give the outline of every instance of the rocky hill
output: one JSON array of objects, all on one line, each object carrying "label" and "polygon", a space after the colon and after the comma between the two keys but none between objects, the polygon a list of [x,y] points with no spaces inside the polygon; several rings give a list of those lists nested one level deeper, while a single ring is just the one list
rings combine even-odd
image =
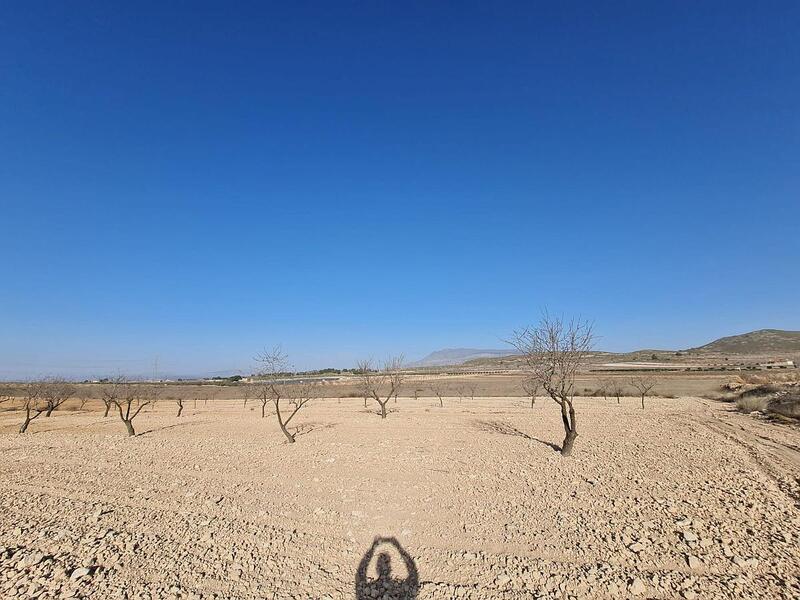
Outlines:
[{"label": "rocky hill", "polygon": [[772,329],[763,329],[743,334],[724,337],[697,348],[689,349],[693,352],[700,351],[722,353],[751,354],[783,354],[800,352],[800,331],[791,331]]}]

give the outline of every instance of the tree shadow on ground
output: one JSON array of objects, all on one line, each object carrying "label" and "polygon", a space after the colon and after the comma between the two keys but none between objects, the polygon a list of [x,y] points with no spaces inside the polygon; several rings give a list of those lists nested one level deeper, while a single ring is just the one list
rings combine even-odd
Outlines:
[{"label": "tree shadow on ground", "polygon": [[[355,581],[355,600],[372,600],[378,598],[382,600],[413,600],[417,597],[419,589],[419,575],[415,562],[394,537],[376,537],[371,546],[362,558],[357,569]],[[392,574],[391,556],[387,551],[393,549],[402,559],[406,574],[406,578],[400,578]],[[367,571],[378,549],[382,550],[378,554],[376,561],[377,578],[368,577]]]},{"label": "tree shadow on ground", "polygon": [[553,443],[541,440],[519,430],[510,424],[503,421],[495,420],[480,420],[473,422],[479,431],[519,437],[545,445],[557,452],[561,452],[561,447]]},{"label": "tree shadow on ground", "polygon": [[313,431],[333,428],[337,425],[334,423],[330,423],[312,422],[298,425],[295,429],[295,437],[299,437],[313,432]]},{"label": "tree shadow on ground", "polygon": [[173,428],[207,422],[205,421],[184,421],[186,422],[177,423],[160,427],[149,429],[136,434],[136,437],[140,437],[149,434]]}]

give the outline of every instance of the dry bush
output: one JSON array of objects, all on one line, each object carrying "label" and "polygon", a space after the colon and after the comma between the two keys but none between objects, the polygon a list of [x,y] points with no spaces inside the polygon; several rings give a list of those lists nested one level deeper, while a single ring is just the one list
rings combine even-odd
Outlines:
[{"label": "dry bush", "polygon": [[754,411],[765,412],[769,406],[769,399],[762,396],[744,396],[736,399],[736,407],[740,412],[749,413]]},{"label": "dry bush", "polygon": [[786,417],[796,419],[800,419],[800,393],[793,393],[781,397],[771,403],[769,407],[770,412]]}]

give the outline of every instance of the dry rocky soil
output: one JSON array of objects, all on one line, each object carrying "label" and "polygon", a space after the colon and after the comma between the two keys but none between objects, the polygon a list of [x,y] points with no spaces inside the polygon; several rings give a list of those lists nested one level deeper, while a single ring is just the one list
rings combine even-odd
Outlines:
[{"label": "dry rocky soil", "polygon": [[259,407],[226,400],[188,408],[176,419],[173,404],[162,403],[136,418],[137,436],[129,439],[120,420],[92,411],[58,412],[35,420],[26,435],[16,435],[20,412],[0,412],[0,596],[4,598],[303,598],[787,598],[800,598],[800,431],[794,426],[733,412],[732,406],[695,398],[651,399],[643,411],[636,400],[577,399],[579,435],[574,456],[565,460],[552,448],[562,440],[557,406],[542,397],[532,409],[524,399],[479,398],[471,400],[399,400],[385,421],[357,400],[320,400],[304,408],[295,420],[304,427],[295,444],[286,444],[273,417],[259,418]]}]

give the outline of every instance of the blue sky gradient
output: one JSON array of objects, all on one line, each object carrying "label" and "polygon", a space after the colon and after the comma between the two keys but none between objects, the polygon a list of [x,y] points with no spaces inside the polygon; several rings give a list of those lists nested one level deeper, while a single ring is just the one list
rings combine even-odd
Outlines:
[{"label": "blue sky gradient", "polygon": [[0,378],[56,373],[72,376],[150,373],[156,355],[162,372],[185,374],[250,369],[257,350],[280,342],[298,368],[353,365],[358,358],[402,352],[412,360],[441,347],[500,347],[513,328],[536,320],[542,309],[594,319],[603,349],[683,348],[757,328],[800,329],[800,197],[800,4],[795,2],[465,3],[47,3],[10,2],[0,8],[0,274]]}]

